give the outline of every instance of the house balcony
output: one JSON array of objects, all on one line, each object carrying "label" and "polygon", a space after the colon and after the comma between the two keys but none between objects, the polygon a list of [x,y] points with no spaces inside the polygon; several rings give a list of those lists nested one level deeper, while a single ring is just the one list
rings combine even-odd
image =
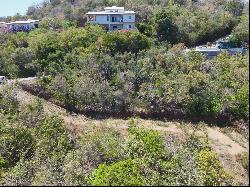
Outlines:
[{"label": "house balcony", "polygon": [[118,15],[113,16],[115,15],[109,15],[109,18],[108,19],[110,23],[115,24],[123,24],[123,16],[122,15],[116,16]]},{"label": "house balcony", "polygon": [[123,24],[124,23],[123,20],[119,20],[121,21],[111,21],[110,24]]},{"label": "house balcony", "polygon": [[123,25],[119,24],[110,24],[109,27],[109,31],[120,30],[122,30],[123,29]]}]

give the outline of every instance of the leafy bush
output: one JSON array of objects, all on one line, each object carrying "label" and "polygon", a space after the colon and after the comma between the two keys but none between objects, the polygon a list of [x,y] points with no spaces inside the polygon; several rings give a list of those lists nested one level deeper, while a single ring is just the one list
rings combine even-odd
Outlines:
[{"label": "leafy bush", "polygon": [[249,27],[246,26],[249,25],[249,13],[247,13],[241,16],[241,20],[239,24],[238,24],[233,31],[232,35],[231,42],[234,43],[239,46],[243,44],[244,46],[244,43],[249,45]]},{"label": "leafy bush", "polygon": [[36,135],[38,140],[35,147],[36,151],[36,155],[40,157],[40,159],[46,159],[51,157],[57,159],[61,160],[65,157],[67,153],[72,147],[69,134],[65,127],[63,125],[63,121],[60,119],[56,117],[52,117],[50,118],[49,118],[44,121],[39,129],[37,129]]},{"label": "leafy bush", "polygon": [[178,39],[178,29],[173,20],[171,17],[170,13],[164,10],[161,10],[161,12],[158,12],[155,16],[155,28],[157,35],[157,39],[158,37],[159,41],[166,41],[172,44],[175,43],[177,43]]},{"label": "leafy bush", "polygon": [[136,128],[135,126],[131,126],[129,129],[129,135],[127,145],[127,153],[129,157],[134,158],[152,159],[156,159],[156,160],[165,156],[166,155],[166,151],[164,148],[164,142],[162,136],[160,136],[158,132],[151,130],[147,130]]},{"label": "leafy bush", "polygon": [[30,186],[34,174],[33,171],[34,163],[30,161],[21,159],[6,175],[3,180],[2,184],[8,186]]},{"label": "leafy bush", "polygon": [[204,150],[203,150],[198,153],[197,158],[198,166],[200,174],[200,180],[202,180],[204,185],[212,186],[217,185],[225,185],[230,184],[230,177],[224,170],[222,166],[216,153],[212,151]]},{"label": "leafy bush", "polygon": [[127,160],[121,161],[113,164],[109,166],[107,166],[104,164],[99,165],[98,167],[93,173],[89,180],[89,183],[94,186],[141,186],[145,185],[143,181],[144,177],[140,174],[140,169],[141,163],[139,163],[134,160],[129,159]]},{"label": "leafy bush", "polygon": [[151,44],[149,39],[144,35],[136,31],[128,31],[123,33],[121,32],[111,32],[106,35],[103,40],[103,44],[105,48],[106,48],[110,51],[113,56],[117,53],[121,53],[128,52],[137,53],[142,50],[147,49],[149,48]]},{"label": "leafy bush", "polygon": [[29,159],[33,156],[35,149],[35,140],[32,134],[28,129],[21,127],[16,127],[10,126],[12,127],[6,127],[1,125],[0,130],[0,157],[4,159],[5,167],[11,167],[15,165],[20,159]]},{"label": "leafy bush", "polygon": [[[36,155],[33,166],[35,166],[34,173],[34,175],[32,179],[32,185],[35,186],[60,186],[64,184],[63,175],[63,159],[61,160],[58,159],[58,157],[51,157],[46,159],[40,160],[41,156],[40,155]],[[65,156],[62,153],[61,157]],[[66,154],[66,152],[63,153]]]},{"label": "leafy bush", "polygon": [[226,54],[222,54],[211,60],[205,61],[204,57],[200,54],[193,52],[185,54],[183,51],[184,45],[173,46],[167,53],[163,49],[159,50],[154,48],[150,50],[139,52],[137,55],[132,53],[117,54],[113,57],[102,52],[97,55],[93,54],[87,55],[83,53],[79,57],[75,64],[80,69],[72,69],[66,68],[63,73],[51,78],[49,82],[45,82],[41,85],[49,95],[52,95],[55,100],[60,102],[66,106],[69,110],[92,111],[115,113],[134,112],[141,110],[154,113],[159,113],[168,111],[197,116],[201,115],[212,116],[217,116],[228,113],[242,119],[247,119],[248,108],[247,91],[248,80],[247,75],[248,71],[247,56],[236,55],[231,57]]},{"label": "leafy bush", "polygon": [[45,115],[43,107],[42,102],[39,98],[38,100],[35,100],[35,101],[28,104],[23,108],[22,108],[20,113],[19,114],[19,119],[20,123],[23,123],[23,125],[29,128],[36,128],[40,127],[40,126],[43,122],[45,118]]},{"label": "leafy bush", "polygon": [[82,134],[82,136],[77,142],[77,148],[67,154],[64,163],[64,168],[63,170],[65,173],[64,179],[66,184],[71,185],[85,185],[87,182],[85,178],[87,174],[95,169],[99,164],[104,163],[110,164],[115,162],[123,158],[124,156],[123,138],[115,131],[111,129],[107,128],[96,128],[92,130],[88,130]]},{"label": "leafy bush", "polygon": [[233,110],[237,115],[238,116],[244,119],[248,119],[249,115],[249,84],[244,84],[237,92],[235,95],[235,99],[233,103]]},{"label": "leafy bush", "polygon": [[243,154],[237,155],[238,156],[237,160],[240,161],[241,165],[242,163],[243,168],[247,170],[249,173],[249,154],[246,152],[241,153]]},{"label": "leafy bush", "polygon": [[11,88],[9,88],[11,87],[7,85],[0,88],[0,113],[7,114],[12,114],[12,115],[17,113],[18,107],[18,102],[16,97],[16,93],[15,89]]},{"label": "leafy bush", "polygon": [[11,55],[11,59],[15,65],[17,65],[19,72],[19,77],[30,77],[35,75],[35,68],[33,64],[32,65],[32,60],[35,59],[35,55],[33,51],[29,48],[16,48],[14,52]]}]

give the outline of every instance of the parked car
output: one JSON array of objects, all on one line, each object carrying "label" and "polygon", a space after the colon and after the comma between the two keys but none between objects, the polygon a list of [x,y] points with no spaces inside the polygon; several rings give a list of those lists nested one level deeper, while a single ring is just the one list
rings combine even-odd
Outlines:
[{"label": "parked car", "polygon": [[6,77],[4,76],[0,76],[0,84],[4,84],[6,80]]}]

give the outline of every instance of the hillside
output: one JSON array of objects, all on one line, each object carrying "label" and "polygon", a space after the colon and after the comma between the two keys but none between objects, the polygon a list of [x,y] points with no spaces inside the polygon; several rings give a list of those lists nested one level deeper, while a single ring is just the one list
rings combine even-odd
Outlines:
[{"label": "hillside", "polygon": [[29,8],[27,12],[27,17],[35,19],[44,19],[45,25],[52,17],[54,20],[54,24],[64,25],[60,22],[66,21],[79,26],[84,26],[87,20],[86,15],[87,11],[99,10],[103,10],[104,7],[113,5],[120,6],[124,6],[128,10],[134,10],[136,13],[136,18],[137,26],[140,31],[148,36],[155,38],[161,42],[176,43],[185,43],[186,46],[193,46],[199,44],[205,44],[226,35],[230,34],[235,26],[239,23],[239,18],[244,11],[247,15],[248,5],[244,5],[244,1],[238,0],[210,0],[208,1],[202,0],[123,0],[56,0],[51,0]]},{"label": "hillside", "polygon": [[[216,57],[208,59],[201,53],[192,50],[186,51],[187,47],[205,43],[231,33],[230,42],[236,46],[249,46],[249,25],[248,5],[236,0],[122,0],[49,0],[35,7],[30,7],[25,18],[41,19],[40,28],[25,32],[0,32],[0,76],[6,76],[7,81],[0,84],[0,185],[7,186],[152,186],[220,186],[235,185],[240,186],[249,185],[249,51],[232,55],[223,51]],[[91,10],[99,10],[115,4],[137,12],[137,30],[107,32],[102,26],[86,24],[85,13]],[[18,15],[7,19],[24,19]]]},{"label": "hillside", "polygon": [[[36,96],[24,91],[19,87],[15,87],[16,98],[19,104],[14,106],[19,107],[19,111],[18,117],[8,119],[1,115],[1,140],[5,141],[9,138],[10,145],[1,144],[2,169],[7,167],[12,162],[16,162],[15,159],[20,159],[12,169],[1,171],[3,185],[87,185],[97,185],[104,184],[104,181],[98,181],[100,178],[106,181],[108,185],[131,184],[144,185],[157,185],[184,184],[189,185],[193,184],[208,185],[222,184],[247,185],[249,181],[245,163],[248,150],[249,138],[248,130],[240,128],[245,126],[223,127],[209,126],[202,122],[195,124],[181,121],[154,120],[137,118],[123,119],[119,119],[109,118],[100,120],[82,115],[73,114],[62,108],[46,100],[39,100]],[[104,178],[102,176],[104,171],[95,174],[93,171],[99,163],[120,163],[120,161],[132,157],[136,162],[141,158],[145,165],[152,161],[147,160],[151,153],[150,158],[156,161],[166,162],[166,164],[174,164],[172,169],[165,165],[166,170],[159,179],[153,178],[151,182],[146,181],[153,176],[141,174],[145,179],[137,178],[138,181],[128,178],[128,181],[124,181],[122,177],[128,177],[125,173],[120,175],[121,178],[115,179],[110,174]],[[148,142],[153,146],[160,146],[163,142],[165,146],[163,154],[167,154],[161,158],[157,157],[161,148],[153,147],[149,148],[145,147],[140,150],[136,146],[149,146]],[[22,152],[17,155],[6,152],[11,146],[17,150],[21,148]],[[181,172],[180,175],[174,174],[166,174],[170,171],[175,172]],[[19,136],[18,145],[13,138],[17,135]],[[209,173],[211,169],[215,170],[216,176]],[[58,156],[50,159],[50,154],[58,154]],[[93,174],[97,176],[95,180],[88,177]],[[25,160],[21,155],[30,157],[31,160]],[[151,166],[142,166],[153,172]],[[208,173],[206,177],[201,174],[204,170]],[[114,174],[119,173],[119,169],[113,169]],[[195,164],[204,164],[202,169]],[[132,133],[140,133],[140,137],[136,136]],[[128,151],[133,151],[124,155],[123,151]],[[136,132],[131,132],[131,128],[135,128]],[[125,164],[120,170],[126,170]],[[131,142],[124,143],[124,138]],[[131,175],[131,171],[128,171],[129,176],[136,177]],[[14,118],[19,123],[13,123]],[[125,150],[121,146],[128,146]],[[21,84],[30,84],[28,81]],[[29,145],[30,139],[34,142]],[[16,131],[14,136],[12,128]],[[173,163],[180,162],[178,166]],[[41,161],[44,166],[40,168]],[[102,168],[99,166],[96,172]],[[8,99],[11,99],[11,91],[10,94]],[[137,165],[128,167],[139,167]],[[206,167],[206,162],[210,163]],[[8,160],[5,159],[8,154]],[[58,118],[52,117],[56,115]],[[202,158],[202,162],[198,161]],[[83,165],[79,164],[83,161]],[[127,160],[128,164],[131,162]]]}]

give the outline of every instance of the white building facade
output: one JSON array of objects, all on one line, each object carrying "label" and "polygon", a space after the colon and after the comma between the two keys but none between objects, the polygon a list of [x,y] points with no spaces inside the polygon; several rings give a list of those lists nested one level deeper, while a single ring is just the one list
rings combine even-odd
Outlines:
[{"label": "white building facade", "polygon": [[27,32],[33,29],[35,29],[39,27],[39,20],[33,20],[29,19],[26,21],[18,21],[7,23],[6,24],[6,31],[9,32],[17,32],[21,31],[23,32]]},{"label": "white building facade", "polygon": [[87,15],[87,22],[93,24],[99,24],[105,26],[108,31],[119,30],[132,30],[136,29],[135,24],[135,12],[133,11],[126,11],[125,12],[124,7],[119,7],[114,6],[110,7],[107,7],[106,6],[105,11],[95,12],[88,12]]}]

